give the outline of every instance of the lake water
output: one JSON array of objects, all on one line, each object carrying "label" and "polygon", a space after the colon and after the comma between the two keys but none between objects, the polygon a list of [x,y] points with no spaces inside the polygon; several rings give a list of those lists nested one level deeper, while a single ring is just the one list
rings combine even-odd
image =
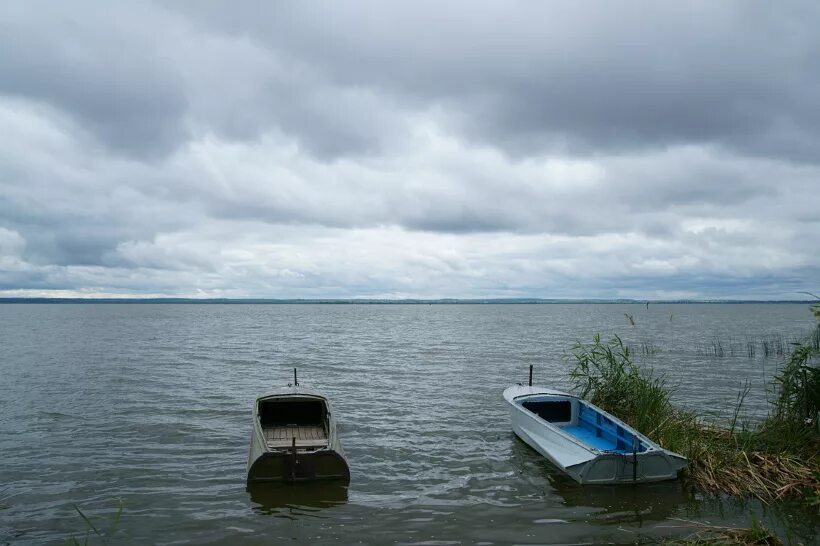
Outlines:
[{"label": "lake water", "polygon": [[[5,304],[0,313],[0,544],[62,543],[72,535],[82,538],[86,527],[74,504],[101,526],[125,503],[115,543],[202,544],[338,543],[389,544],[625,543],[693,532],[681,519],[748,527],[752,511],[777,528],[807,543],[816,540],[817,518],[785,505],[767,507],[687,490],[678,482],[639,486],[577,486],[512,434],[500,392],[511,383],[526,381],[528,364],[535,365],[535,382],[569,389],[565,356],[575,340],[589,341],[594,333],[622,335],[641,361],[666,376],[678,403],[709,412],[715,420],[725,419],[745,378],[753,388],[743,414],[750,420],[766,413],[765,387],[779,361],[771,348],[815,326],[806,304],[607,304],[479,305],[337,305]],[[293,366],[299,368],[300,383],[324,390],[332,399],[352,474],[350,486],[288,486],[246,491],[245,472],[253,399],[259,392],[291,382]]]}]

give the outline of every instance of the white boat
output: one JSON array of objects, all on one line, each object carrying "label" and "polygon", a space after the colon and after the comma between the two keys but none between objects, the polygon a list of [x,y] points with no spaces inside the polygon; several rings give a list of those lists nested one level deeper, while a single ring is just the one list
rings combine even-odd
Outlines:
[{"label": "white boat", "polygon": [[627,483],[651,482],[674,479],[688,462],[685,457],[664,449],[620,420],[594,405],[573,395],[547,388],[517,385],[505,389],[503,396],[509,405],[512,427],[516,435],[580,484]]},{"label": "white boat", "polygon": [[349,468],[336,429],[335,419],[329,400],[319,392],[301,387],[295,380],[293,385],[265,393],[257,398],[254,405],[253,424],[247,468],[247,482],[288,482],[322,480],[350,480]]}]

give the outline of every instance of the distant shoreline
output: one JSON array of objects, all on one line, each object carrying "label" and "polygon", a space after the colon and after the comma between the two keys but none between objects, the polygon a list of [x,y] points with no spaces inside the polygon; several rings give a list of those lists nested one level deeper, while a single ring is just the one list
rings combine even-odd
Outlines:
[{"label": "distant shoreline", "polygon": [[461,299],[287,299],[247,298],[177,298],[173,297],[163,298],[34,298],[13,297],[0,299],[0,304],[175,304],[265,304],[269,305],[286,304],[326,304],[349,305],[466,305],[489,304],[632,304],[640,305],[653,304],[813,304],[816,300],[766,300],[694,299],[659,300],[619,299],[559,299],[513,298]]}]

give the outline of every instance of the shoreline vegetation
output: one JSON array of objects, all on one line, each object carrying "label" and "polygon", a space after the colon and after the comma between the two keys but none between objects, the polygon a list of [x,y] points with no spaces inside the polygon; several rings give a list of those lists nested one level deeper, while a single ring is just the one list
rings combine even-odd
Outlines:
[{"label": "shoreline vegetation", "polygon": [[[671,389],[649,368],[642,368],[634,363],[630,350],[617,335],[605,342],[596,334],[591,343],[578,342],[572,347],[570,377],[580,395],[638,429],[663,447],[686,456],[691,461],[683,477],[686,482],[705,492],[755,498],[766,504],[790,498],[820,513],[820,323],[812,333],[797,342],[783,355],[785,362],[775,377],[768,416],[761,422],[753,425],[740,422],[738,418],[745,398],[750,389],[748,382],[738,394],[733,414],[724,427],[708,422],[696,411],[674,407],[670,401]],[[775,535],[753,520],[750,529],[734,529],[704,526],[690,541],[670,541],[670,544],[781,544]],[[820,319],[820,303],[810,307],[815,317]]]}]

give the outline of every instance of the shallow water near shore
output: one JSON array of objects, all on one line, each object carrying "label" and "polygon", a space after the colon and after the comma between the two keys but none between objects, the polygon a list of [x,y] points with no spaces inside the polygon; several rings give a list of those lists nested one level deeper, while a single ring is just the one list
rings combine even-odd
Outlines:
[{"label": "shallow water near shore", "polygon": [[[780,362],[774,353],[764,356],[763,341],[787,343],[815,326],[806,304],[330,305],[0,304],[0,544],[61,543],[70,536],[83,537],[86,528],[74,505],[105,527],[121,499],[125,505],[115,543],[198,544],[270,543],[459,544],[626,543],[694,532],[687,519],[729,526],[749,526],[752,512],[784,535],[806,544],[816,542],[820,519],[790,504],[768,506],[686,490],[679,481],[639,486],[577,486],[512,434],[500,392],[511,383],[526,381],[528,365],[535,365],[535,382],[569,390],[567,354],[574,341],[619,333],[633,349],[639,362],[666,376],[676,403],[708,412],[717,422],[729,418],[737,393],[748,378],[753,387],[741,414],[751,421],[766,414],[766,387]],[[246,490],[245,471],[254,395],[289,382],[297,366],[301,383],[326,391],[335,406],[341,439],[351,465],[351,484],[287,485]]]}]

